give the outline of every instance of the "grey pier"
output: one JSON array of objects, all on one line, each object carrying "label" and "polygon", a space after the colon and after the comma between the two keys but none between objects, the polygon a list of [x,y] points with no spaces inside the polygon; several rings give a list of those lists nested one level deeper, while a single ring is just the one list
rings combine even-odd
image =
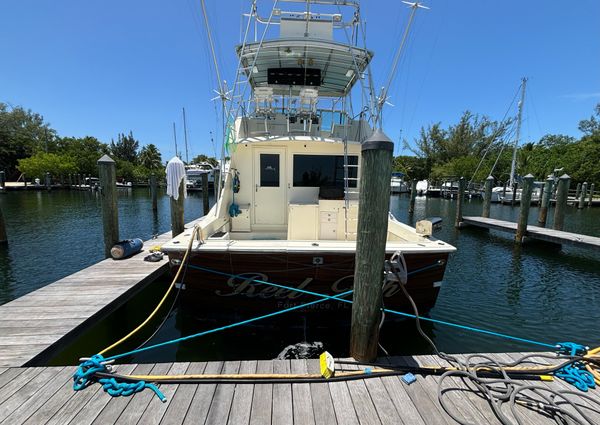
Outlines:
[{"label": "grey pier", "polygon": [[[557,230],[535,226],[528,225],[524,237],[557,244],[570,245],[586,247],[600,247],[600,237],[596,237]],[[517,230],[517,223],[484,217],[466,216],[462,218],[461,227],[470,226],[496,230],[515,234]]]},{"label": "grey pier", "polygon": [[[71,376],[75,366],[36,368],[0,368],[0,424],[102,424],[106,423],[175,424],[341,424],[448,425],[456,423],[442,410],[437,398],[437,385],[440,377],[417,375],[416,382],[408,386],[397,376],[328,383],[260,384],[166,384],[160,386],[168,401],[162,404],[150,389],[129,397],[114,398],[103,392],[99,383],[78,392],[73,392]],[[238,361],[117,365],[118,373],[148,374],[283,373],[315,373],[319,371],[318,359],[310,360],[248,360]],[[443,385],[454,389],[447,394],[447,402],[454,413],[475,423],[499,424],[484,398],[466,389],[461,379],[454,378]],[[447,364],[431,356],[406,356],[382,360],[396,364],[432,366]],[[519,412],[527,424],[556,424],[551,418],[520,407]],[[557,390],[573,390],[571,386],[560,380],[550,382],[530,382]],[[490,355],[501,361],[512,361],[521,353],[500,353]],[[587,410],[596,423],[600,423],[600,414]],[[585,393],[600,401],[598,389]],[[591,402],[572,396],[571,398],[592,408]],[[359,367],[346,366],[351,370]]]}]

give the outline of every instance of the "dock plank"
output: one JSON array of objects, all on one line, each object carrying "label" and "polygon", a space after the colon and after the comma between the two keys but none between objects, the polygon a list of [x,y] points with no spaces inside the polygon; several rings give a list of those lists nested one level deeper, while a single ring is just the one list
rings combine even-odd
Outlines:
[{"label": "dock plank", "polygon": [[[236,384],[233,400],[229,417],[227,423],[233,425],[249,425],[253,395],[255,385],[247,384]],[[241,361],[240,372],[242,374],[252,374],[256,373],[257,367],[257,361]]]},{"label": "dock plank", "polygon": [[[293,423],[299,425],[314,425],[315,423],[313,409],[313,405],[310,388],[310,384],[302,383],[294,383],[292,386],[293,414]],[[306,374],[308,371],[306,360],[299,360],[291,362],[291,373]]]},{"label": "dock plank", "polygon": [[[271,424],[272,414],[272,406],[273,384],[257,384],[254,389],[250,417],[250,425],[264,425]],[[257,373],[265,374],[269,374],[273,372],[273,362],[268,360],[259,360],[257,364]]]},{"label": "dock plank", "polygon": [[[182,423],[198,388],[198,384],[187,384],[185,385],[179,385],[170,402],[165,413],[162,418],[160,424],[163,425],[177,425]],[[198,374],[203,374],[207,364],[203,362],[201,363],[192,363],[187,370],[187,374],[193,375]]]},{"label": "dock plank", "polygon": [[[188,425],[195,424],[204,423],[205,421],[217,387],[217,384],[203,384],[198,386],[194,397],[185,416],[183,423]],[[207,364],[203,374],[220,374],[224,366],[223,362],[211,362]]]},{"label": "dock plank", "polygon": [[[274,384],[273,387],[272,412],[272,424],[287,423],[293,423],[293,415],[292,392],[291,384]],[[291,369],[290,360],[274,360],[273,371],[275,373],[290,373]]]},{"label": "dock plank", "polygon": [[[213,397],[207,416],[206,423],[211,424],[223,424],[227,423],[230,413],[234,395],[236,384],[218,384]],[[226,361],[223,368],[225,374],[237,374],[239,371],[241,363],[238,361]]]},{"label": "dock plank", "polygon": [[[315,422],[318,425],[335,424],[337,421],[328,383],[311,383],[310,386],[311,396],[313,399],[313,411]],[[308,373],[320,373],[320,365],[318,359],[307,360]]]}]

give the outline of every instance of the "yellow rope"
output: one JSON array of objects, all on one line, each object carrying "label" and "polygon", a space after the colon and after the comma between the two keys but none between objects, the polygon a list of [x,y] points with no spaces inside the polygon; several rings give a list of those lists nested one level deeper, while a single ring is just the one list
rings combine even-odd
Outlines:
[{"label": "yellow rope", "polygon": [[174,287],[184,265],[191,250],[194,237],[197,233],[201,234],[200,225],[195,225],[193,230],[185,253],[178,270],[167,290],[161,300],[149,316],[137,327],[128,334],[116,342],[99,352],[99,354],[103,355],[107,352],[113,349],[127,340],[141,329],[154,317],[166,300]]}]

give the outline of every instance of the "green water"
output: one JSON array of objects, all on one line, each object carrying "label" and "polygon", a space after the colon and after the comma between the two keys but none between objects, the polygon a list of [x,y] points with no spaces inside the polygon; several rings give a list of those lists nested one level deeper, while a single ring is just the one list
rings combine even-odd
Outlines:
[{"label": "green water", "polygon": [[[410,223],[429,216],[443,216],[444,226],[436,236],[456,246],[459,250],[451,256],[437,304],[430,314],[432,318],[470,325],[548,343],[574,341],[596,346],[600,345],[600,254],[597,250],[565,247],[561,250],[539,244],[514,245],[509,234],[471,229],[455,230],[453,226],[456,202],[452,200],[417,198],[414,217],[408,215],[408,198],[395,196],[391,200],[391,211],[402,221]],[[5,302],[95,262],[101,259],[102,244],[98,201],[94,194],[74,192],[36,193],[13,193],[0,196],[0,202],[7,219],[11,245],[0,249],[0,302]],[[322,341],[327,349],[339,357],[347,354],[349,329],[326,323],[309,322],[301,314],[264,320],[252,326],[245,326],[139,354],[122,360],[141,362],[273,358],[286,346],[303,340]],[[56,364],[74,363],[79,355],[95,353],[138,323],[155,303],[170,279],[165,276],[105,321],[97,324],[75,344],[52,361]],[[167,197],[161,197],[158,217],[152,217],[148,190],[134,189],[119,198],[121,236],[149,238],[152,234],[168,230],[169,217]],[[425,324],[425,329],[441,349],[450,352],[475,352],[541,350],[545,347],[514,342],[437,325]],[[229,322],[211,318],[196,309],[185,308],[175,302],[175,307],[151,342],[155,343],[221,326]],[[382,329],[381,344],[392,354],[425,353],[431,351],[415,331],[411,319],[397,323],[385,323]],[[600,208],[578,210],[569,206],[564,230],[600,236]],[[492,205],[492,218],[516,220],[518,207]],[[186,221],[201,213],[201,198],[191,197],[186,200]],[[481,200],[469,200],[464,207],[465,215],[480,215]],[[116,352],[133,348],[150,335],[150,331]],[[531,207],[530,223],[536,223],[538,208]],[[161,321],[171,304],[171,299],[161,317],[151,328]],[[548,217],[551,225],[553,209]]]}]

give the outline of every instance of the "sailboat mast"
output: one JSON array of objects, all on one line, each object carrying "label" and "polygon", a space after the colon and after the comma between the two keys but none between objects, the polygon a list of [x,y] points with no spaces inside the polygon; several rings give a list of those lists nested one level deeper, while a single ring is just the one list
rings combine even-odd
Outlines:
[{"label": "sailboat mast", "polygon": [[186,159],[186,163],[190,164],[189,163],[188,143],[187,133],[186,120],[185,108],[182,108],[183,112],[183,116],[184,136],[185,145]]},{"label": "sailboat mast", "polygon": [[526,88],[527,78],[524,77],[522,80],[521,91],[521,97],[518,106],[517,124],[516,135],[516,139],[514,145],[509,184],[512,189],[515,180],[516,166],[516,159],[517,151],[520,140],[520,136],[522,120],[522,114],[525,97],[525,92]]},{"label": "sailboat mast", "polygon": [[178,153],[177,144],[176,129],[175,122],[173,122],[173,134],[175,146],[175,156],[179,157]]}]

